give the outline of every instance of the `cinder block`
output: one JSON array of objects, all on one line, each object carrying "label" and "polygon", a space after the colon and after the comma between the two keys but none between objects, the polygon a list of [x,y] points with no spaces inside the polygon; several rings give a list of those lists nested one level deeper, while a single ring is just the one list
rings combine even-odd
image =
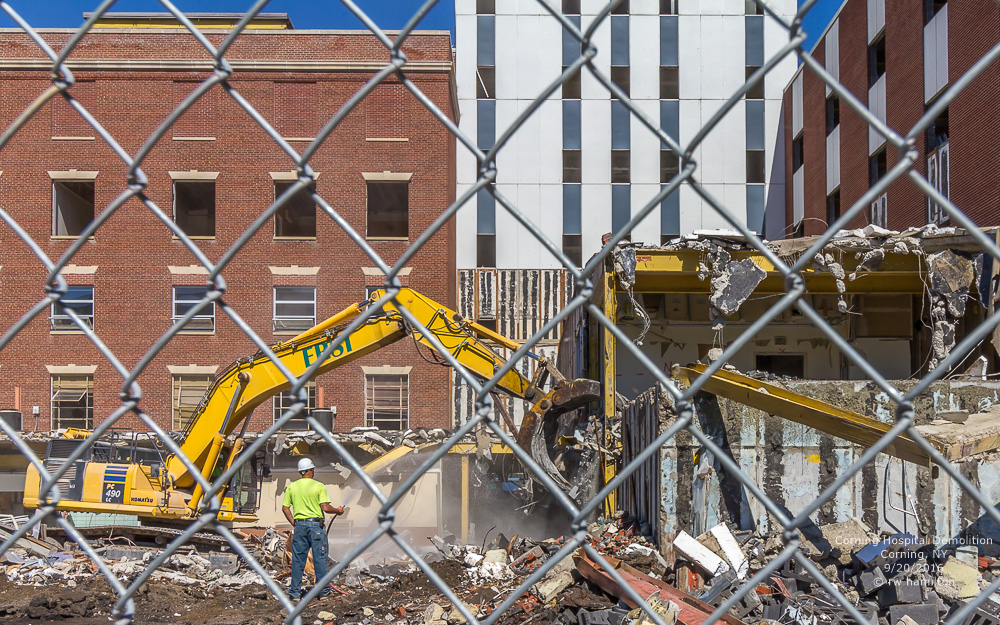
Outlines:
[{"label": "cinder block", "polygon": [[938,610],[936,605],[925,603],[920,604],[904,604],[893,606],[889,608],[889,619],[890,625],[897,625],[903,616],[907,616],[914,620],[918,625],[933,625],[938,622]]},{"label": "cinder block", "polygon": [[868,596],[875,592],[885,585],[887,581],[880,568],[877,568],[869,570],[863,571],[857,576],[856,588],[861,596]]},{"label": "cinder block", "polygon": [[898,604],[909,604],[920,603],[923,599],[922,585],[916,580],[904,579],[885,584],[878,592],[878,602],[883,607],[888,607]]}]

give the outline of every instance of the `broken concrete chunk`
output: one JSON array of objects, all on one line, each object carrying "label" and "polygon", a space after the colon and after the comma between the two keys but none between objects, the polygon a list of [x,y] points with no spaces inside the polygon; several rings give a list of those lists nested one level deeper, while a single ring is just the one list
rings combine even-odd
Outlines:
[{"label": "broken concrete chunk", "polygon": [[745,579],[749,566],[747,560],[734,536],[725,524],[719,524],[696,539],[714,553],[725,560],[732,568],[739,579]]},{"label": "broken concrete chunk", "polygon": [[952,410],[948,411],[943,411],[936,414],[938,418],[951,422],[960,424],[966,422],[968,419],[970,414],[968,410]]},{"label": "broken concrete chunk", "polygon": [[713,577],[722,574],[730,569],[729,565],[721,558],[693,537],[682,530],[673,541],[675,551],[694,564],[707,574]]},{"label": "broken concrete chunk", "polygon": [[483,564],[503,563],[506,564],[508,559],[507,553],[505,549],[495,549],[493,550],[488,550],[484,557]]},{"label": "broken concrete chunk", "polygon": [[752,294],[755,289],[766,276],[766,272],[754,263],[752,259],[746,258],[739,262],[729,262],[724,271],[714,275],[711,281],[712,293],[709,299],[711,305],[723,316],[729,316],[738,311],[742,303]]},{"label": "broken concrete chunk", "polygon": [[947,303],[949,314],[955,318],[964,316],[971,283],[975,276],[975,269],[973,261],[958,255],[949,250],[927,255],[926,263],[930,280],[930,287],[933,294],[943,297]]},{"label": "broken concrete chunk", "polygon": [[568,570],[552,571],[541,581],[534,585],[533,590],[543,604],[553,601],[557,596],[574,583],[573,573]]},{"label": "broken concrete chunk", "polygon": [[444,617],[445,613],[443,608],[439,605],[435,603],[431,603],[424,611],[424,621],[425,625],[440,625],[445,622]]},{"label": "broken concrete chunk", "polygon": [[970,566],[953,557],[949,557],[940,570],[934,589],[941,597],[950,600],[968,599],[979,593],[979,572],[977,567]]}]

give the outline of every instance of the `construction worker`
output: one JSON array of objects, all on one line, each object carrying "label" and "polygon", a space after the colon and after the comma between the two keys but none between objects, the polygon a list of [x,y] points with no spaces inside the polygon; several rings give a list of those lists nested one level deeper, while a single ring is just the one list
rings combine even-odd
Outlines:
[{"label": "construction worker", "polygon": [[[328,539],[324,522],[324,513],[340,516],[344,513],[343,507],[335,508],[331,505],[329,496],[325,485],[313,479],[316,467],[310,458],[303,458],[298,461],[298,470],[301,478],[290,484],[284,493],[282,511],[288,521],[293,525],[291,585],[289,595],[292,600],[298,600],[301,596],[301,582],[310,549],[312,550],[315,575],[318,583],[327,573],[328,550]],[[331,592],[327,587],[320,596],[325,596]]]}]

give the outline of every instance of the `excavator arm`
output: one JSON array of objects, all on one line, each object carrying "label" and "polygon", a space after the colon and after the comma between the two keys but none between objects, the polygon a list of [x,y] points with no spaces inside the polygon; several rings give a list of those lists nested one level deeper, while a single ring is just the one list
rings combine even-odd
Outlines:
[{"label": "excavator arm", "polygon": [[[271,351],[236,361],[215,378],[185,432],[180,449],[208,481],[233,463],[244,447],[242,434],[255,407],[292,386],[275,361],[279,361],[296,378],[315,366],[314,376],[353,361],[407,337],[437,352],[445,350],[465,369],[482,380],[491,379],[507,362],[490,344],[516,351],[522,345],[464,318],[440,304],[412,290],[403,288],[392,301],[345,336],[346,329],[385,294],[377,289],[367,301],[353,305],[291,339],[272,346]],[[95,512],[111,512],[174,519],[192,519],[201,505],[202,490],[178,456],[168,455],[162,469],[141,463],[82,462],[74,471],[76,486],[59,502],[58,509]],[[531,381],[512,368],[500,377],[496,389],[532,403],[531,422],[581,406],[600,397],[596,381],[566,381],[546,359],[540,358],[536,376]],[[32,465],[26,477],[25,507],[38,507],[41,478]],[[251,521],[255,518],[239,512],[224,494],[221,519]],[[427,332],[409,323],[399,309],[406,310]],[[553,386],[547,394],[542,388],[550,376]],[[544,453],[546,472],[556,472]],[[72,438],[84,438],[88,432],[71,432]]]}]

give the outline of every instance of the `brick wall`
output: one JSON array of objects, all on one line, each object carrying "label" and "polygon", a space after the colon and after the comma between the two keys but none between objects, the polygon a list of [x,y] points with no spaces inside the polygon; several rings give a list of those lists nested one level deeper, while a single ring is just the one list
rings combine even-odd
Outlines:
[{"label": "brick wall", "polygon": [[[392,93],[391,104],[377,103],[379,113],[399,116],[380,131],[408,141],[371,142],[367,100],[346,118],[312,160],[318,194],[364,236],[366,219],[366,188],[361,172],[412,172],[409,188],[409,241],[370,241],[371,247],[391,265],[454,199],[454,139],[396,80],[376,92]],[[273,200],[272,172],[292,171],[292,161],[218,85],[210,94],[213,103],[190,110],[157,144],[142,167],[150,181],[145,193],[168,217],[172,215],[172,182],[168,172],[193,170],[219,172],[216,182],[216,237],[195,242],[211,261],[219,259]],[[69,284],[92,282],[95,287],[95,331],[127,368],[132,368],[171,325],[171,285],[204,283],[204,278],[171,274],[167,267],[195,265],[197,260],[138,199],[124,204],[70,262],[79,266],[98,265],[94,276],[66,275]],[[0,152],[0,204],[53,259],[60,257],[72,242],[52,239],[52,185],[47,171],[99,171],[95,184],[96,211],[103,210],[124,190],[126,167],[102,140],[53,140],[53,136],[97,135],[81,124],[64,102],[48,102]],[[222,272],[229,287],[224,299],[267,343],[290,338],[272,334],[272,266],[321,267],[315,279],[319,320],[365,298],[363,267],[375,266],[328,215],[318,209],[316,240],[274,240],[272,222],[263,225]],[[15,387],[19,388],[26,429],[34,427],[31,406],[41,406],[37,429],[50,427],[49,365],[95,365],[94,414],[98,423],[119,406],[120,377],[82,334],[50,334],[47,312],[32,320],[0,353],[0,406],[12,407]],[[81,90],[81,100],[127,151],[134,154],[194,83],[208,77],[204,71],[77,71],[77,80],[94,81]],[[338,430],[363,424],[364,378],[361,366],[411,366],[410,426],[449,427],[449,371],[423,362],[405,340],[317,378],[326,404],[338,406]],[[371,69],[316,72],[238,72],[230,82],[270,123],[312,116],[313,126],[301,130],[310,137],[373,75]],[[138,380],[143,390],[142,408],[164,427],[171,424],[171,380],[167,365],[217,365],[220,371],[237,358],[253,354],[257,348],[218,307],[214,335],[177,335],[153,360]],[[274,33],[241,35],[227,56],[231,59],[383,61],[389,56],[372,35]],[[0,326],[6,329],[44,296],[42,264],[7,226],[0,227]],[[207,59],[190,34],[114,31],[87,34],[73,59]],[[413,259],[407,285],[454,307],[454,227],[451,221]],[[444,69],[410,73],[410,77],[442,111],[453,117],[450,38],[446,35],[415,35],[404,49],[410,61],[439,61]],[[0,125],[7,127],[49,84],[46,71],[0,71]],[[40,54],[22,33],[0,33],[0,58],[37,58]],[[286,81],[313,85],[314,99],[280,99]],[[271,422],[271,401],[256,410],[249,430],[260,430]],[[57,48],[69,34],[46,31],[45,36]],[[118,423],[138,427],[138,419],[129,414]],[[295,141],[292,146],[301,152],[309,144]],[[186,135],[215,140],[182,141]],[[222,34],[208,35],[217,44]]]},{"label": "brick wall", "polygon": [[[996,105],[996,94],[1000,92],[1000,66],[995,62],[954,100],[949,108],[950,198],[980,226],[995,225],[1000,221],[1000,109]],[[904,136],[924,114],[923,4],[920,0],[899,0],[886,10],[886,115],[889,126]],[[986,0],[953,0],[948,3],[949,84],[953,84],[1000,39],[1000,7]],[[804,71],[804,99],[805,235],[819,234],[824,230],[826,186],[824,158],[825,124],[815,125],[811,121],[824,119],[825,88],[809,70]],[[849,0],[839,14],[840,81],[866,105],[868,97],[867,0]],[[841,138],[841,212],[845,212],[869,189],[868,124],[842,101],[840,106]],[[906,175],[889,186],[887,201],[888,228],[898,230],[927,223],[927,199]],[[926,176],[926,134],[921,132],[914,143],[920,155],[914,169]],[[848,226],[856,229],[869,223],[867,206]],[[887,171],[899,162],[897,148],[887,145]],[[792,187],[788,184],[786,216],[791,224]],[[791,114],[786,120],[786,149],[791,150]],[[815,56],[822,61],[825,48],[823,38],[815,45]],[[791,109],[790,85],[785,94],[786,111]],[[791,177],[790,159],[785,171]]]}]

